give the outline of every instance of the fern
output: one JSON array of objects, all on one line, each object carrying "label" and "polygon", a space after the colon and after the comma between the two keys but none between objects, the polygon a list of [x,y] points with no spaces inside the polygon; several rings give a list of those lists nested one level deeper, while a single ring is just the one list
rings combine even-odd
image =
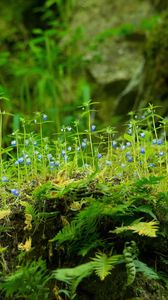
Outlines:
[{"label": "fern", "polygon": [[134,263],[136,268],[136,272],[140,272],[143,273],[144,276],[148,279],[158,280],[159,279],[159,275],[151,268],[149,267],[144,263],[138,260],[134,260]]},{"label": "fern", "polygon": [[51,240],[52,242],[56,241],[60,244],[64,243],[66,241],[70,241],[74,239],[75,239],[76,235],[76,226],[77,228],[76,222],[72,221],[71,224],[66,225],[61,231],[59,231],[57,235],[52,239]]},{"label": "fern", "polygon": [[23,297],[24,298],[26,297],[27,300],[35,300],[48,299],[48,293],[49,295],[48,289],[46,286],[47,282],[49,281],[50,277],[46,272],[46,266],[45,262],[41,259],[37,260],[39,261],[34,261],[30,263],[25,266],[23,266],[18,269],[12,274],[8,275],[5,279],[4,282],[0,283],[0,289],[4,293],[6,297],[12,296],[16,296],[19,298]]},{"label": "fern", "polygon": [[76,295],[76,290],[80,282],[85,278],[92,274],[93,270],[92,262],[89,262],[73,268],[61,269],[59,269],[53,272],[52,277],[56,279],[64,282],[70,285],[70,288],[67,294],[68,294],[70,299],[74,299]]},{"label": "fern", "polygon": [[109,232],[120,234],[126,231],[133,231],[135,233],[139,233],[137,234],[142,235],[150,237],[156,237],[156,234],[159,228],[158,226],[159,222],[154,220],[149,222],[143,222],[139,221],[142,219],[138,219],[131,223],[130,225],[126,226],[119,227],[112,231]]},{"label": "fern", "polygon": [[97,253],[95,258],[91,259],[93,260],[93,268],[97,276],[102,280],[104,280],[110,273],[110,272],[114,267],[114,266],[120,262],[123,256],[121,255],[114,255],[110,257],[109,257],[104,253]]},{"label": "fern", "polygon": [[135,242],[133,241],[129,242],[131,243],[127,242],[125,244],[125,248],[124,246],[123,254],[126,266],[127,272],[127,286],[131,285],[134,281],[135,280],[136,270],[134,260],[135,255],[136,257],[136,251],[137,251]]}]

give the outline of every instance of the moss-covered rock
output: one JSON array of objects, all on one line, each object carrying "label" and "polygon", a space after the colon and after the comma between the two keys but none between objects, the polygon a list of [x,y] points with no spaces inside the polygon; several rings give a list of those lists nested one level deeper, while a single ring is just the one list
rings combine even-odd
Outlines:
[{"label": "moss-covered rock", "polygon": [[168,98],[168,62],[167,58],[168,54],[168,12],[164,13],[159,24],[157,25],[151,33],[148,40],[145,51],[145,61],[144,74],[143,93],[142,97],[145,99],[143,104],[149,102],[162,106],[163,113],[166,114],[168,110],[167,102]]}]

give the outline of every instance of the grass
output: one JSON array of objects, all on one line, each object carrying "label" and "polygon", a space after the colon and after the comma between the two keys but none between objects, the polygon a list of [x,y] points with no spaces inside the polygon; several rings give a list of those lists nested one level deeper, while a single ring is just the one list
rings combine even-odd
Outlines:
[{"label": "grass", "polygon": [[[21,129],[14,132],[9,136],[7,145],[3,148],[3,121],[6,116],[2,111],[0,116],[1,174],[0,193],[1,197],[0,218],[1,247],[0,252],[2,269],[1,274],[5,279],[5,283],[0,285],[7,298],[11,296],[16,298],[33,299],[33,292],[29,293],[28,289],[19,289],[18,294],[13,285],[20,273],[28,280],[25,270],[26,264],[30,269],[30,273],[39,268],[38,264],[45,266],[46,286],[40,283],[42,276],[37,271],[37,280],[42,290],[39,295],[46,289],[46,299],[53,299],[53,289],[59,296],[63,293],[71,299],[75,299],[79,283],[94,272],[101,280],[105,280],[117,265],[125,264],[127,280],[123,281],[123,288],[132,285],[138,273],[143,273],[149,280],[159,280],[166,285],[167,249],[165,245],[168,236],[166,215],[167,209],[168,142],[166,138],[167,134],[168,120],[156,114],[157,107],[152,105],[136,114],[132,112],[128,123],[123,126],[123,132],[117,133],[116,129],[109,127],[101,130],[91,121],[92,108],[97,103],[86,102],[81,108],[81,118],[66,126],[62,126],[60,132],[56,132],[53,138],[44,135],[45,126],[54,126],[45,113],[37,113],[33,120],[21,119]],[[80,130],[80,124],[86,124],[85,130]],[[47,266],[42,262],[41,258],[47,262]],[[49,290],[48,281],[53,288]],[[28,285],[33,286],[31,280]],[[11,250],[13,254],[9,257]],[[58,270],[52,272],[53,268]]]}]

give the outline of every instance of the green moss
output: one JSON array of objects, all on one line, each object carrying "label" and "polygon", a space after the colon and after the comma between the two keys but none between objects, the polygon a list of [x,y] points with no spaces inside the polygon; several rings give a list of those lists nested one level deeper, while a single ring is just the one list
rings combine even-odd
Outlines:
[{"label": "green moss", "polygon": [[159,104],[168,99],[168,62],[167,58],[168,48],[168,11],[164,13],[159,24],[155,27],[148,40],[145,52],[146,59],[145,72],[145,78],[144,89],[145,97],[148,101]]}]

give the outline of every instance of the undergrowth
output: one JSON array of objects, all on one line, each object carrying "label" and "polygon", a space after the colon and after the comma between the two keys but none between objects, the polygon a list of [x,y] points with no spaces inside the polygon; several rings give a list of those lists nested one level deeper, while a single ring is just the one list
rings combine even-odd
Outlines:
[{"label": "undergrowth", "polygon": [[[123,134],[118,134],[114,128],[106,128],[100,131],[92,121],[91,117],[95,103],[84,103],[82,117],[87,125],[84,131],[80,132],[80,119],[74,123],[61,129],[52,140],[44,136],[43,129],[49,121],[46,114],[37,113],[35,119],[30,121],[21,120],[23,130],[12,133],[9,139],[9,144],[4,148],[2,126],[6,113],[1,111],[0,118],[0,145],[1,149],[0,162],[0,176],[1,180],[0,189],[1,206],[0,211],[0,245],[1,279],[0,286],[2,299],[79,299],[79,292],[86,279],[106,281],[109,277],[113,278],[118,269],[118,280],[122,282],[122,287],[117,299],[121,299],[121,294],[131,290],[141,274],[146,280],[158,281],[162,286],[167,287],[168,264],[167,251],[168,244],[167,215],[168,206],[167,177],[168,170],[167,133],[168,122],[156,113],[155,108],[151,105],[137,114],[131,113],[129,122]],[[94,289],[95,297],[99,299]]]}]

